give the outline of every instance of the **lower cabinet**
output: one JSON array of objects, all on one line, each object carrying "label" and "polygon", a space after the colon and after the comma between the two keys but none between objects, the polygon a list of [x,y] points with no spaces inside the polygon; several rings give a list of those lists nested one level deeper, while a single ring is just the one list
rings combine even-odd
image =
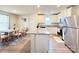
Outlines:
[{"label": "lower cabinet", "polygon": [[41,34],[42,35],[32,35],[31,44],[31,52],[34,53],[47,53],[48,51],[48,45],[49,35],[45,35]]}]

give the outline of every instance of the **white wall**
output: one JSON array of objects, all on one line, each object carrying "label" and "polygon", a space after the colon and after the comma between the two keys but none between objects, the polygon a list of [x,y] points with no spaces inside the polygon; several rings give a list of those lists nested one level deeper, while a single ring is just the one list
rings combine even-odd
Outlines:
[{"label": "white wall", "polygon": [[[19,21],[18,16],[14,15],[9,15],[10,25],[10,27],[11,29],[15,27],[16,28],[18,28],[18,19]],[[15,26],[13,25],[16,24]]]},{"label": "white wall", "polygon": [[59,21],[59,20],[57,15],[53,15],[51,16],[52,22],[58,23]]},{"label": "white wall", "polygon": [[[36,29],[37,24],[40,23],[44,23],[46,15],[45,17],[45,15],[41,15],[33,14],[28,16],[29,23],[29,27],[32,29]],[[50,17],[53,23],[54,22],[58,22],[58,16],[57,15],[54,15],[50,16]]]},{"label": "white wall", "polygon": [[[30,29],[36,29],[37,23],[37,15],[33,14],[29,15],[23,16],[19,16],[19,21],[18,22],[19,28],[25,28],[26,27]],[[26,22],[22,19],[25,18],[27,19]]]},{"label": "white wall", "polygon": [[[47,15],[39,15],[38,17],[38,21],[37,19],[38,23],[40,22],[43,22],[43,24],[46,16]],[[53,23],[54,22],[58,22],[58,16],[56,15],[51,15],[49,16]]]},{"label": "white wall", "polygon": [[44,15],[37,15],[38,19],[37,18],[37,23],[44,23],[44,19],[45,19]]},{"label": "white wall", "polygon": [[29,17],[30,29],[36,29],[37,23],[37,21],[38,19],[36,14],[33,14],[29,16]]},{"label": "white wall", "polygon": [[[18,23],[18,27],[20,28],[24,28],[29,27],[29,20],[27,16],[19,16]],[[24,18],[26,18],[26,21],[24,21]]]}]

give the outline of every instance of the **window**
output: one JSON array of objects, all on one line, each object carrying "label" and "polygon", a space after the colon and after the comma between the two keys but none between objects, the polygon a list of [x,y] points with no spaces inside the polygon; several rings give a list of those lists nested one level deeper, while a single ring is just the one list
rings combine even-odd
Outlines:
[{"label": "window", "polygon": [[50,17],[46,17],[45,19],[45,23],[46,25],[50,25],[51,24],[51,20]]},{"label": "window", "polygon": [[[45,25],[50,25],[51,23],[51,18],[50,17],[46,17],[45,20]],[[45,28],[45,32],[48,33],[49,33],[48,28]]]},{"label": "window", "polygon": [[9,28],[9,16],[0,14],[0,32],[7,32]]}]

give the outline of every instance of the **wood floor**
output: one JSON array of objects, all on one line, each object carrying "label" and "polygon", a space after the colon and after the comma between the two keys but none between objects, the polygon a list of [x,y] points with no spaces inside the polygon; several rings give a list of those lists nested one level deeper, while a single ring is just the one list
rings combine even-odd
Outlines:
[{"label": "wood floor", "polygon": [[12,43],[8,45],[10,46],[1,46],[0,49],[0,53],[25,53],[23,52],[28,53],[29,52],[30,54],[30,43],[31,45],[30,41],[30,37],[28,35],[24,37],[18,39],[13,42],[10,42]]},{"label": "wood floor", "polygon": [[[6,46],[2,47],[0,45],[0,53],[31,53],[31,42],[30,35],[29,37],[28,35],[24,37],[17,40],[16,40],[10,44],[8,45],[10,46]],[[60,37],[53,35],[50,36],[51,39],[49,41],[49,46],[48,53],[73,53],[64,45],[64,41],[61,40]]]},{"label": "wood floor", "polygon": [[62,41],[60,37],[55,35],[51,35],[50,37],[52,38],[49,40],[49,51],[47,52],[52,53],[73,53],[64,45],[64,41]]}]

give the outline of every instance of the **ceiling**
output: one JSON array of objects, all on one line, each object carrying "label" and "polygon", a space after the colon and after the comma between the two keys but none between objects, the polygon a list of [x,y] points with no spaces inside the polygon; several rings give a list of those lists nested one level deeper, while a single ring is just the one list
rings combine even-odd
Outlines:
[{"label": "ceiling", "polygon": [[58,7],[56,6],[58,5],[40,5],[39,9],[37,6],[38,5],[0,5],[0,10],[5,11],[9,13],[17,14],[18,15],[29,15],[35,13],[40,13],[38,12],[43,13],[55,13],[59,12],[69,6],[67,5],[62,5]]}]

